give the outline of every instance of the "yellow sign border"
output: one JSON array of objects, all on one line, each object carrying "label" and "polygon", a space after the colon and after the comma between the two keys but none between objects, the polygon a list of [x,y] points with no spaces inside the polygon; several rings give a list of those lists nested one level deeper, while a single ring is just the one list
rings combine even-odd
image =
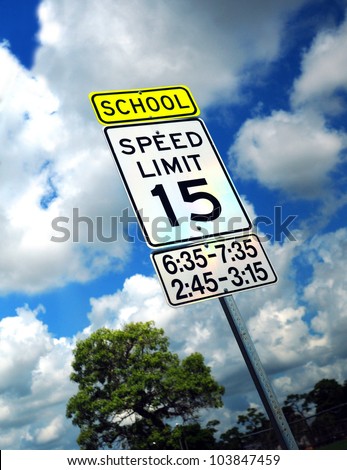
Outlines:
[{"label": "yellow sign border", "polygon": [[[94,110],[97,119],[102,125],[119,124],[143,121],[195,117],[200,114],[199,108],[189,88],[183,85],[172,86],[145,88],[141,88],[126,90],[116,90],[97,92],[90,92],[89,99]],[[137,104],[132,104],[133,112],[125,107],[127,103],[125,98],[131,99],[135,95],[148,95],[145,99],[145,104],[139,96]],[[118,118],[113,117],[117,113],[107,97],[118,96],[117,103]],[[99,105],[100,98],[104,97],[103,103],[109,103],[109,106],[105,106],[109,113],[102,112]],[[183,92],[188,99],[183,106],[178,97],[178,92]],[[166,107],[163,98],[166,98],[166,103],[170,103],[170,106],[178,105],[170,109]],[[158,109],[149,106],[149,98],[154,104]],[[146,103],[148,107],[148,111],[144,111]],[[137,112],[137,108],[141,108],[142,112]],[[172,94],[176,102],[168,94]],[[167,96],[162,93],[167,91]],[[118,103],[122,103],[121,107]]]}]

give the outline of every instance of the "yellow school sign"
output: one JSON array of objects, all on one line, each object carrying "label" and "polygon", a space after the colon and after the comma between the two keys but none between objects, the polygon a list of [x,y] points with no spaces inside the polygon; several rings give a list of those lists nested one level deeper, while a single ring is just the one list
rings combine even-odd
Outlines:
[{"label": "yellow school sign", "polygon": [[180,85],[163,87],[113,91],[93,92],[88,95],[99,122],[103,125],[126,123],[138,121],[144,121],[160,119],[185,118],[199,115],[200,111],[188,87]]}]

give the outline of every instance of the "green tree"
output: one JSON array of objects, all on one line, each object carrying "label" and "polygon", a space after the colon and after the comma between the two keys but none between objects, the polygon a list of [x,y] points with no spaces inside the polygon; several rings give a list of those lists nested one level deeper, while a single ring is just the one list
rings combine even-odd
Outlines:
[{"label": "green tree", "polygon": [[225,432],[221,434],[219,443],[220,447],[218,448],[226,450],[229,449],[239,450],[243,449],[242,441],[242,437],[243,435],[240,431],[238,427],[234,426]]},{"label": "green tree", "polygon": [[292,417],[296,419],[301,418],[305,418],[307,414],[310,410],[310,406],[307,402],[307,394],[303,393],[303,394],[289,394],[284,402],[283,411],[288,414],[288,417]]},{"label": "green tree", "polygon": [[269,421],[266,417],[263,412],[259,411],[253,407],[249,407],[246,411],[246,415],[239,415],[237,423],[245,427],[248,433],[252,433],[260,431],[269,428]]},{"label": "green tree", "polygon": [[66,414],[81,430],[77,441],[82,449],[99,449],[119,446],[136,449],[157,448],[176,448],[171,441],[173,430],[169,423],[171,419],[179,417],[186,423],[192,422],[197,418],[199,409],[214,407],[221,407],[224,390],[212,377],[210,368],[204,364],[204,357],[199,353],[193,353],[182,360],[169,350],[169,342],[162,329],[155,328],[153,322],[128,324],[121,330],[99,329],[86,339],[78,341],[74,351],[73,370],[70,379],[78,384],[78,392],[68,401]]},{"label": "green tree", "polygon": [[201,450],[216,449],[216,440],[214,434],[217,432],[216,425],[220,424],[218,420],[208,421],[205,428],[201,426],[198,422],[189,423],[184,425],[176,425],[172,433],[172,437],[174,448],[185,450]]},{"label": "green tree", "polygon": [[283,412],[290,425],[292,431],[297,441],[299,442],[303,440],[306,441],[306,445],[314,445],[315,441],[314,434],[309,424],[309,420],[307,418],[312,407],[312,403],[307,400],[307,396],[306,392],[301,394],[289,394],[284,402]]},{"label": "green tree", "polygon": [[323,379],[316,383],[314,387],[307,395],[306,402],[315,406],[315,411],[316,415],[313,422],[312,427],[316,438],[316,442],[327,442],[336,434],[341,431],[339,423],[343,417],[344,387],[338,383],[335,379]]},{"label": "green tree", "polygon": [[347,380],[345,380],[343,385],[342,388],[342,402],[341,415],[345,418],[347,418]]},{"label": "green tree", "polygon": [[323,379],[316,383],[313,389],[307,394],[306,401],[307,405],[311,403],[315,405],[317,414],[341,404],[344,402],[344,390],[343,386],[338,383],[335,379]]},{"label": "green tree", "polygon": [[246,415],[239,415],[237,423],[241,425],[247,432],[243,436],[247,436],[245,442],[249,442],[252,449],[253,448],[269,449],[273,448],[273,434],[270,430],[270,422],[263,412],[258,410],[254,407],[249,407],[246,411]]}]

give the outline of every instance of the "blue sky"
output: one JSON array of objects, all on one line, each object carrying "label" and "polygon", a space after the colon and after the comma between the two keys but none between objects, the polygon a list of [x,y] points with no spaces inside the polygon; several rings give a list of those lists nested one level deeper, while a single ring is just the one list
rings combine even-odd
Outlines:
[{"label": "blue sky", "polygon": [[94,221],[102,216],[104,234],[109,233],[111,221],[130,205],[88,96],[89,92],[185,84],[191,89],[206,124],[252,220],[261,216],[272,220],[280,208],[282,220],[296,215],[289,228],[296,241],[274,236],[273,225],[259,224],[258,231],[270,233],[272,240],[264,244],[279,277],[278,284],[234,295],[280,401],[290,393],[306,392],[321,378],[347,379],[346,316],[346,150],[347,144],[346,97],[347,2],[318,0],[246,1],[85,0],[82,8],[79,0],[10,1],[0,1],[0,179],[0,214],[2,255],[0,259],[0,448],[5,449],[74,449],[77,431],[65,417],[65,403],[75,390],[69,379],[72,351],[76,340],[103,326],[117,328],[125,322],[153,320],[167,332],[173,349],[183,356],[194,351],[202,352],[214,375],[226,388],[224,409],[204,412],[203,419],[219,418],[222,430],[232,426],[238,415],[250,404],[260,403],[217,300],[174,309],[167,305],[150,261],[150,251],[132,223],[133,244],[126,241],[119,230],[117,241],[110,243],[88,242],[82,228],[79,241],[51,242],[55,217],[68,217],[71,230],[73,209]]}]

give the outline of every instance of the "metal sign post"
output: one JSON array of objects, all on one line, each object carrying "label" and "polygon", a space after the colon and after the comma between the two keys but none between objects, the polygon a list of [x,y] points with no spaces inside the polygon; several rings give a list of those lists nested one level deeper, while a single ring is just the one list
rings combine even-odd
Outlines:
[{"label": "metal sign post", "polygon": [[231,295],[225,297],[221,297],[219,300],[242,354],[257,390],[282,448],[289,450],[298,450],[298,447],[267,376],[248,331],[245,323],[239,311],[233,296]]}]

